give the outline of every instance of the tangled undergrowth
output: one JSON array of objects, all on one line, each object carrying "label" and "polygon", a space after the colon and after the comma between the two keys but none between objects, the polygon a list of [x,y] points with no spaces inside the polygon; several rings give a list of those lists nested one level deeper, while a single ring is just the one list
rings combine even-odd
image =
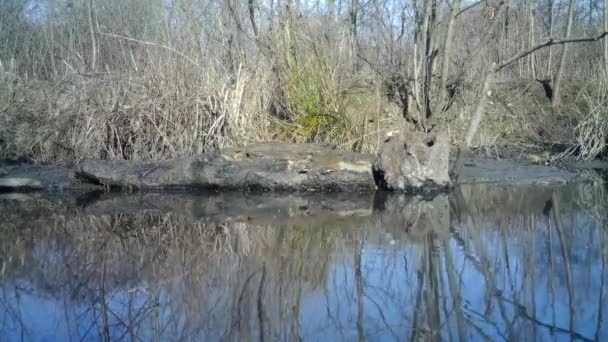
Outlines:
[{"label": "tangled undergrowth", "polygon": [[[188,71],[189,66],[168,66],[160,62],[146,71],[121,73],[108,72],[91,77],[76,74],[68,75],[59,81],[30,80],[19,77],[9,69],[0,70],[0,154],[1,158],[27,157],[40,162],[61,160],[76,161],[83,159],[161,159],[187,157],[229,146],[276,140],[299,142],[333,143],[352,150],[359,125],[353,123],[358,119],[346,115],[344,104],[345,94],[338,91],[337,85],[320,70],[313,71],[313,66],[291,67],[285,96],[273,94],[268,89],[275,89],[280,81],[260,66],[257,70],[240,69],[235,76],[222,76],[220,71],[210,68],[196,72]],[[279,101],[284,109],[282,113],[272,114],[271,107]]]},{"label": "tangled undergrowth", "polygon": [[[398,15],[402,27],[393,26],[397,17],[372,0],[356,11],[328,12],[329,6],[272,6],[277,2],[215,1],[174,1],[169,4],[141,0],[61,1],[43,5],[21,0],[0,2],[0,158],[28,158],[38,162],[73,161],[84,159],[160,159],[188,157],[225,147],[267,141],[330,143],[344,149],[365,152],[378,151],[388,131],[423,126],[403,118],[420,120],[423,110],[449,131],[453,143],[459,144],[482,93],[482,82],[492,62],[518,53],[531,33],[518,28],[529,24],[524,15],[502,35],[497,35],[482,46],[476,45],[495,21],[483,16],[494,4],[488,2],[473,9],[456,22],[451,57],[444,62],[443,42],[431,48],[433,58],[421,58],[426,52],[420,48],[423,38],[410,33],[420,32],[424,20],[413,20],[410,14],[423,15],[425,1]],[[587,85],[572,93],[578,105],[554,115],[542,98],[527,93],[530,84],[542,93],[540,83],[552,80],[552,68],[558,59],[543,48],[534,57],[502,71],[498,83],[514,82],[513,91],[503,92],[497,83],[475,145],[493,145],[506,142],[578,144],[584,159],[604,154],[608,126],[606,116],[606,80],[596,86],[599,44],[589,44],[576,50],[577,58],[585,61],[566,67],[565,85],[588,79]],[[439,66],[445,64],[446,74],[456,81],[442,92]],[[450,26],[446,16],[438,16],[437,38]],[[514,2],[512,10],[529,8],[528,3]],[[450,12],[450,7],[443,3],[437,8]]]},{"label": "tangled undergrowth", "polygon": [[602,78],[591,86],[584,89],[581,93],[581,98],[585,105],[585,109],[581,114],[582,118],[576,129],[577,142],[580,147],[580,157],[584,159],[593,159],[606,153],[606,143],[608,140],[608,74],[604,74]]}]

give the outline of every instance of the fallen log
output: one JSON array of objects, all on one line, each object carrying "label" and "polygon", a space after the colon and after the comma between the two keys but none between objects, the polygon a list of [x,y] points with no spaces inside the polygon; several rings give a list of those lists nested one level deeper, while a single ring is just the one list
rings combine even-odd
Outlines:
[{"label": "fallen log", "polygon": [[216,153],[205,154],[196,158],[164,161],[101,161],[87,160],[80,163],[75,174],[82,179],[108,187],[167,190],[184,189],[280,190],[297,191],[369,191],[377,189],[372,170],[376,156],[368,154],[360,154],[338,150],[334,146],[315,144],[293,144],[265,143],[239,148],[228,148]]},{"label": "fallen log", "polygon": [[[113,189],[171,190],[215,189],[219,190],[354,191],[366,192],[381,189],[412,193],[445,191],[452,187],[448,172],[450,145],[448,136],[442,132],[434,134],[410,133],[393,134],[387,137],[378,155],[362,154],[338,150],[332,145],[266,143],[240,148],[230,148],[189,159],[161,161],[83,161],[74,168],[58,164],[43,165],[23,164],[0,166],[0,192],[21,192],[38,190],[78,192]],[[480,159],[474,156],[463,166],[463,183],[556,184],[563,184],[588,179],[577,173],[554,167],[528,165],[525,161]]]}]

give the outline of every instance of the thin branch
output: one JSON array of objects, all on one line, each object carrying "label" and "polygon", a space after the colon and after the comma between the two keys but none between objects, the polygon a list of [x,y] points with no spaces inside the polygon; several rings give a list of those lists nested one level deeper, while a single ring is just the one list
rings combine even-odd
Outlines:
[{"label": "thin branch", "polygon": [[608,32],[604,32],[599,35],[595,37],[582,37],[566,39],[560,39],[550,38],[539,44],[525,51],[520,52],[503,62],[494,67],[494,71],[499,71],[522,58],[526,57],[534,52],[543,48],[555,45],[562,45],[571,43],[590,42],[595,42],[600,40],[608,36]]},{"label": "thin branch", "polygon": [[145,45],[154,46],[162,48],[174,53],[185,59],[192,64],[202,70],[203,69],[200,64],[198,64],[195,60],[188,56],[168,46],[152,42],[127,37],[119,35],[101,32],[97,32],[101,35],[125,40],[139,43]]},{"label": "thin branch", "polygon": [[483,2],[483,0],[481,0],[476,2],[475,2],[459,11],[455,16],[456,17],[457,17],[463,14],[469,10],[475,7]]},{"label": "thin branch", "polygon": [[505,11],[507,7],[504,1],[501,1],[494,9],[496,14],[492,17],[488,28],[486,29],[484,34],[471,55],[467,58],[456,75],[455,75],[447,82],[446,86],[451,87],[455,85],[462,80],[467,70],[470,70],[471,64],[476,63],[478,55],[483,51],[483,47],[487,45],[492,37],[497,28],[498,24],[502,21],[498,18],[502,18]]}]

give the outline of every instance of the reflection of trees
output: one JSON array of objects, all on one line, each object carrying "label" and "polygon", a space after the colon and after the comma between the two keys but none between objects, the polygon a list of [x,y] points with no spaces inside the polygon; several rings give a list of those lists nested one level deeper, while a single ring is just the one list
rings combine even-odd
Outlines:
[{"label": "reflection of trees", "polygon": [[[299,298],[304,289],[313,290],[323,287],[337,233],[320,227],[250,227],[243,223],[219,224],[200,224],[181,216],[151,214],[145,212],[140,214],[100,216],[72,215],[50,218],[48,223],[38,224],[21,220],[23,224],[4,227],[0,247],[4,269],[2,280],[5,291],[3,302],[19,314],[19,299],[25,295],[63,302],[69,333],[77,337],[94,336],[113,339],[127,337],[151,338],[204,336],[208,338],[228,337],[236,339],[247,339],[291,333],[278,330],[270,323],[291,315],[297,320]],[[13,328],[8,322],[4,327],[8,332]],[[291,325],[297,335],[297,322]],[[81,326],[83,321],[88,321],[90,326]],[[27,331],[25,320],[22,331]]]},{"label": "reflection of trees", "polygon": [[[514,189],[496,211],[497,202],[505,188],[468,188],[433,200],[395,196],[374,211],[371,218],[313,225],[281,224],[258,226],[242,223],[211,224],[176,214],[147,212],[91,216],[75,211],[60,212],[45,219],[30,221],[13,219],[0,224],[1,291],[0,335],[29,339],[39,334],[32,303],[45,302],[57,309],[52,320],[64,322],[58,329],[75,338],[146,340],[293,340],[298,339],[321,340],[393,340],[548,339],[568,337],[575,339],[604,339],[602,320],[604,301],[605,232],[596,229],[599,222],[581,208],[576,189],[534,191],[528,198],[524,189]],[[549,199],[552,203],[550,211],[544,210]],[[594,217],[604,217],[595,209]]]},{"label": "reflection of trees", "polygon": [[[570,197],[576,188],[556,193],[538,192],[531,197],[538,203],[530,203],[521,198],[515,205],[529,210],[514,210],[512,204],[506,202],[506,211],[511,214],[497,222],[479,220],[487,204],[476,198],[465,199],[462,192],[455,193],[459,198],[451,202],[460,205],[459,211],[473,248],[465,253],[476,256],[478,269],[484,279],[486,311],[474,313],[481,322],[495,330],[506,339],[537,338],[551,338],[552,334],[562,334],[574,339],[589,340],[599,328],[577,323],[582,311],[588,313],[587,307],[592,303],[598,309],[590,315],[599,318],[603,309],[603,304],[597,305],[598,285],[603,283],[603,273],[593,278],[579,276],[583,274],[591,274],[591,268],[602,262],[603,249],[600,245],[604,238],[584,240],[586,256],[581,256],[581,236],[597,236],[598,226],[588,224],[590,218],[574,210],[576,197]],[[550,215],[543,215],[542,206],[549,199],[552,204]],[[579,299],[575,294],[583,291],[591,295]],[[468,325],[481,330],[474,322],[468,321]],[[578,261],[574,265],[571,261],[573,255]],[[567,211],[561,206],[566,200]],[[569,221],[569,226],[563,223],[564,218]]]}]

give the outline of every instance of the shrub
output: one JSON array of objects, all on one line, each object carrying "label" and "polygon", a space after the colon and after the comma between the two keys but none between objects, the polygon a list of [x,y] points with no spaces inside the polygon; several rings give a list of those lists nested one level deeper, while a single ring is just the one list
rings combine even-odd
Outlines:
[{"label": "shrub", "polygon": [[287,138],[296,142],[336,143],[338,144],[347,142],[351,137],[352,123],[345,111],[345,92],[339,90],[339,86],[325,63],[316,57],[304,56],[303,61],[299,63],[292,60],[285,61],[284,88],[286,106],[289,113],[281,124],[283,135]]},{"label": "shrub", "polygon": [[606,151],[606,144],[608,137],[608,73],[605,72],[596,82],[592,82],[590,86],[581,91],[581,96],[584,103],[584,115],[576,128],[576,133],[577,141],[580,146],[580,157],[586,159],[593,159],[602,154]]}]

